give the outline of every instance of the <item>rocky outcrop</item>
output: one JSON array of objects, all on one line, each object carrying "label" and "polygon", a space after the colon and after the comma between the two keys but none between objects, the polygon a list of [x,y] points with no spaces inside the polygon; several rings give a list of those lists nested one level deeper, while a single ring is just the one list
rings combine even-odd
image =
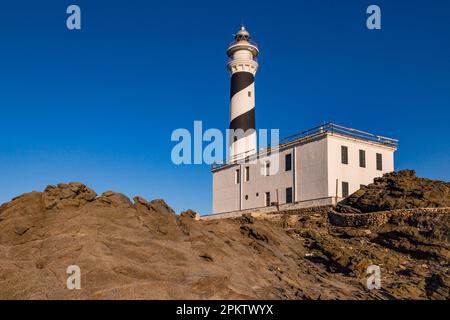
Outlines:
[{"label": "rocky outcrop", "polygon": [[450,207],[450,183],[446,182],[416,177],[414,170],[402,170],[397,172],[388,173],[379,178],[374,179],[374,183],[363,187],[342,201],[337,206],[336,211],[346,213],[364,213],[400,209],[427,208],[446,207]]},{"label": "rocky outcrop", "polygon": [[[217,220],[196,220],[198,214],[189,209],[179,216],[162,200],[148,201],[140,197],[134,198],[134,204],[125,195],[109,191],[96,198],[95,192],[83,185],[70,183],[49,187],[43,192],[32,192],[18,197],[0,207],[0,299],[443,299],[450,299],[449,248],[449,215],[442,213],[444,209],[410,210],[392,213],[382,213],[373,220],[383,222],[354,226],[329,224],[330,209],[247,215],[243,217]],[[366,286],[367,267],[373,264],[381,267],[382,285],[381,290],[368,290]],[[67,266],[78,265],[81,271],[81,290],[67,290]],[[346,215],[361,217],[365,214]]]},{"label": "rocky outcrop", "polygon": [[148,201],[143,198],[139,196],[135,197],[134,196],[135,205],[139,207],[144,207],[149,210],[156,213],[156,212],[167,215],[170,214],[172,215],[175,214],[174,210],[168,206],[166,202],[165,201],[161,199],[157,199],[150,201]]},{"label": "rocky outcrop", "polygon": [[43,194],[43,198],[44,204],[46,209],[61,209],[71,207],[78,207],[89,202],[94,201],[97,195],[95,192],[84,185],[83,184],[74,182],[66,184],[65,183],[61,183],[56,186],[48,186],[45,190]]},{"label": "rocky outcrop", "polygon": [[117,207],[126,207],[128,208],[132,206],[132,203],[129,198],[124,195],[123,194],[111,191],[106,191],[99,197],[96,200],[98,203],[103,205]]}]

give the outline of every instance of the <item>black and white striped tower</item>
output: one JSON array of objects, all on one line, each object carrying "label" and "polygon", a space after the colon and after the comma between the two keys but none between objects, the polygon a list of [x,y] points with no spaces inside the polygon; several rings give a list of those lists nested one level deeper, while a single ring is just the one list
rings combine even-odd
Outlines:
[{"label": "black and white striped tower", "polygon": [[259,51],[257,45],[251,41],[250,35],[243,25],[241,28],[235,35],[234,41],[229,46],[227,52],[229,59],[227,67],[231,74],[230,107],[230,124],[229,128],[235,130],[242,129],[246,134],[238,136],[230,137],[229,146],[230,161],[235,161],[257,152],[257,142],[255,122],[255,98],[254,77],[258,68],[257,58]]}]

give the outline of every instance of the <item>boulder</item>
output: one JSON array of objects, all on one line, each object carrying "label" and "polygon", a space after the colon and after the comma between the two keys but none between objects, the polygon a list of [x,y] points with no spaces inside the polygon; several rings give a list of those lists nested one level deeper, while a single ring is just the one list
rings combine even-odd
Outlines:
[{"label": "boulder", "polygon": [[164,215],[170,214],[174,215],[175,213],[171,207],[167,205],[167,204],[164,200],[160,199],[156,199],[151,201],[148,201],[142,197],[138,196],[134,197],[135,206],[140,207],[144,207],[150,211],[157,213],[166,214]]},{"label": "boulder", "polygon": [[200,215],[196,212],[190,209],[181,212],[180,216],[186,218],[188,218],[196,220],[200,220]]},{"label": "boulder", "polygon": [[99,203],[103,205],[111,206],[116,207],[124,207],[128,208],[132,206],[132,203],[129,198],[124,195],[123,194],[111,191],[105,191],[96,201]]}]

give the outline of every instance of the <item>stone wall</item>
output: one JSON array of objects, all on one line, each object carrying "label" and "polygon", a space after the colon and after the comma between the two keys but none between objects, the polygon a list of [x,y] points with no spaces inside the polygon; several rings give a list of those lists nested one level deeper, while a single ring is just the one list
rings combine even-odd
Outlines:
[{"label": "stone wall", "polygon": [[278,206],[273,206],[241,210],[223,213],[214,214],[206,215],[201,216],[201,220],[210,220],[219,219],[240,217],[245,214],[262,213],[270,214],[274,213],[278,214],[285,213],[290,214],[313,213],[322,212],[327,213],[331,207],[334,207],[340,198],[330,197],[325,197],[327,198],[316,199],[286,204],[282,204]]},{"label": "stone wall", "polygon": [[330,223],[337,226],[346,227],[373,226],[377,226],[382,225],[386,223],[392,218],[407,218],[414,215],[421,214],[433,215],[444,214],[450,214],[450,207],[446,207],[442,208],[426,208],[404,209],[399,209],[387,211],[382,211],[370,213],[358,214],[354,214],[338,213],[334,211],[329,212],[328,215]]}]

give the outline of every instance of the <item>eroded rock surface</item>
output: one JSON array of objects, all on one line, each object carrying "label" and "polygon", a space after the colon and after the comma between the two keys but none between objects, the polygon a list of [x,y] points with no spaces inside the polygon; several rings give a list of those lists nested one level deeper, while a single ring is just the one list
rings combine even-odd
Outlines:
[{"label": "eroded rock surface", "polygon": [[61,209],[71,207],[78,207],[84,204],[92,201],[96,199],[97,194],[92,190],[80,183],[71,183],[67,184],[61,183],[56,186],[48,186],[45,190],[42,198],[46,209],[54,209],[52,208]]},{"label": "eroded rock surface", "polygon": [[[425,214],[392,219],[380,226],[354,227],[337,227],[330,224],[326,213],[286,214],[249,215],[235,219],[197,221],[194,211],[186,211],[181,218],[162,200],[148,201],[138,196],[131,202],[126,196],[109,191],[96,198],[95,192],[83,185],[70,183],[49,187],[45,191],[25,194],[0,207],[0,299],[394,299],[449,299],[449,215],[444,211],[431,217]],[[366,268],[373,264],[381,266],[382,288],[378,290],[368,290]],[[78,265],[81,269],[81,290],[68,290],[66,269],[71,265]]]},{"label": "eroded rock surface", "polygon": [[450,183],[446,182],[416,177],[415,170],[403,170],[386,174],[379,178],[376,178],[372,184],[363,187],[339,203],[336,209],[338,212],[361,213],[399,209],[420,208],[450,207]]}]

